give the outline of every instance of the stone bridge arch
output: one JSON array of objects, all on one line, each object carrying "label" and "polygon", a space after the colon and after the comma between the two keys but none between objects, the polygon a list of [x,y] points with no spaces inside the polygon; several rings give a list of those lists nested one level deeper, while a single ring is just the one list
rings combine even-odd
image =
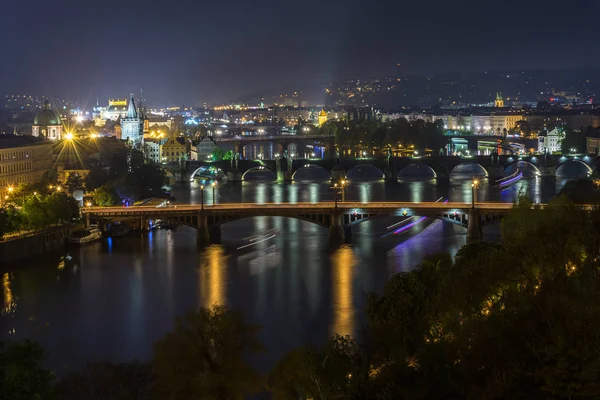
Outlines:
[{"label": "stone bridge arch", "polygon": [[295,180],[296,178],[296,174],[300,171],[304,169],[314,168],[318,168],[318,169],[326,172],[329,176],[330,179],[332,174],[331,170],[326,169],[324,166],[320,165],[317,163],[308,162],[302,166],[299,167],[294,170],[291,175],[291,180]]},{"label": "stone bridge arch", "polygon": [[274,180],[278,179],[277,178],[277,170],[274,170],[266,166],[262,165],[258,165],[256,166],[252,166],[247,169],[242,173],[241,178],[242,181],[245,181],[245,178],[248,173],[254,171],[264,171],[264,170],[272,172],[274,176]]},{"label": "stone bridge arch", "polygon": [[477,166],[480,168],[486,178],[490,175],[487,169],[477,161],[473,161],[467,160],[468,161],[464,161],[457,164],[450,170],[449,175],[453,174],[454,173],[458,173],[457,168],[461,167],[462,166],[472,165]]},{"label": "stone bridge arch", "polygon": [[[405,165],[397,170],[397,174],[398,176],[402,175],[403,171],[405,174],[408,170],[413,169],[423,168],[427,171],[432,173],[434,179],[437,178],[437,173],[435,169],[430,165],[426,163],[420,162],[416,162]],[[422,177],[417,175],[412,175],[412,176],[417,177]]]}]

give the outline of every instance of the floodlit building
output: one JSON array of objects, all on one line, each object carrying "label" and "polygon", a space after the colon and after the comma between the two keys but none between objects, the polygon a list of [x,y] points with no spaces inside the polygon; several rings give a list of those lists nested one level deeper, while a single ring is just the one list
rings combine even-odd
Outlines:
[{"label": "floodlit building", "polygon": [[192,146],[190,159],[197,161],[205,161],[211,159],[214,150],[218,147],[216,143],[212,138],[206,137],[202,137],[196,145]]},{"label": "floodlit building", "polygon": [[103,121],[109,120],[116,121],[120,118],[126,118],[128,111],[128,105],[127,100],[114,99],[116,100],[110,100],[107,108],[101,107],[103,108],[98,107],[98,111],[100,112],[100,119],[105,120]]},{"label": "floodlit building", "polygon": [[178,137],[173,134],[168,139],[161,147],[160,151],[161,155],[160,160],[164,163],[177,162],[182,159],[186,159],[187,155],[185,139],[182,137]]},{"label": "floodlit building", "polygon": [[156,163],[161,163],[161,146],[165,144],[168,139],[164,138],[163,139],[157,138],[152,138],[148,139],[145,139],[143,146],[145,157],[150,160]]},{"label": "floodlit building", "polygon": [[318,126],[322,126],[323,125],[327,122],[328,118],[328,116],[326,112],[322,109],[318,116]]},{"label": "floodlit building", "polygon": [[4,201],[6,196],[10,196],[10,189],[25,183],[33,183],[39,181],[45,173],[53,167],[53,143],[48,140],[39,140],[26,136],[0,135],[0,202]]},{"label": "floodlit building", "polygon": [[61,118],[52,110],[49,101],[45,100],[42,110],[36,114],[32,127],[32,135],[38,137],[42,137],[53,140],[58,140],[62,139],[63,127]]},{"label": "floodlit building", "polygon": [[131,94],[126,117],[121,119],[121,139],[130,142],[133,147],[138,149],[142,149],[143,143],[143,139],[144,121],[141,110],[137,111],[135,103],[134,96],[135,95]]},{"label": "floodlit building", "polygon": [[561,151],[561,145],[564,138],[564,132],[562,128],[556,128],[544,134],[538,136],[538,150],[541,152],[550,153],[557,152]]}]

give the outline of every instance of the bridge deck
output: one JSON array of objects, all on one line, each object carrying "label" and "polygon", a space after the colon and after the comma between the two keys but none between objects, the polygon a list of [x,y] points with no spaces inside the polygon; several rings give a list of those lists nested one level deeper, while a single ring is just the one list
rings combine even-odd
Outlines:
[{"label": "bridge deck", "polygon": [[[335,207],[334,201],[313,203],[308,202],[290,203],[223,203],[214,205],[204,204],[204,211],[210,213],[219,213],[240,211],[246,213],[264,213],[270,210],[281,212],[297,212],[301,211],[314,212],[331,212]],[[409,209],[415,211],[444,212],[455,210],[465,211],[473,207],[471,203],[453,202],[442,203],[436,202],[424,202],[420,203],[404,202],[371,202],[367,203],[355,202],[338,202],[337,207],[341,212],[353,212],[359,210],[363,212],[387,212],[402,209]],[[178,204],[165,207],[143,206],[119,207],[88,207],[82,208],[82,213],[119,215],[180,213],[199,212],[203,207],[199,204]],[[513,207],[513,203],[475,203],[474,207],[482,211],[506,213]]]}]

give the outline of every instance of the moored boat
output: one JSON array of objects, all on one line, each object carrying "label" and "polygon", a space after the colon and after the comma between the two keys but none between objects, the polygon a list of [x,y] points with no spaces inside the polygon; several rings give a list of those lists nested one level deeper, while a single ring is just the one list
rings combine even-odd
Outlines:
[{"label": "moored boat", "polygon": [[80,245],[92,242],[101,239],[103,235],[101,231],[96,227],[90,227],[90,228],[80,231],[74,233],[68,238],[68,242],[74,244],[78,244]]}]

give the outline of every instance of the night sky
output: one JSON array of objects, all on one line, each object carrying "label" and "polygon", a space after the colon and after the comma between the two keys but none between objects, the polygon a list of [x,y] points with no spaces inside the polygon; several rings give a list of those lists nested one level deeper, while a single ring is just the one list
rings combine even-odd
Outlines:
[{"label": "night sky", "polygon": [[326,83],[332,79],[395,74],[398,62],[407,74],[510,69],[600,67],[599,25],[600,1],[595,0],[417,1],[385,0],[302,1],[240,0],[219,1],[183,0],[0,0],[0,93],[49,95],[95,103],[97,95],[104,104],[108,97],[122,97],[141,88],[152,105],[212,102],[225,102],[278,91]]}]

